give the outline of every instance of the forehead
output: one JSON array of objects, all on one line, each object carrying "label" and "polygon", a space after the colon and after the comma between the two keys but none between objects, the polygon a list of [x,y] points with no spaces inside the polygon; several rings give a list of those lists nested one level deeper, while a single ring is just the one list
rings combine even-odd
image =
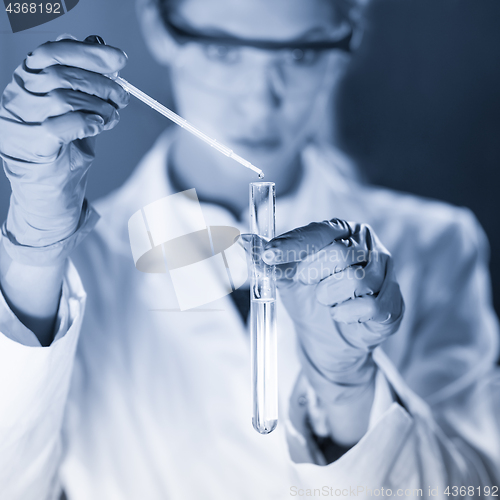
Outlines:
[{"label": "forehead", "polygon": [[333,31],[342,21],[335,0],[184,0],[179,2],[175,10],[177,14],[194,28],[205,31],[223,32],[235,36],[244,38],[277,40],[298,38],[308,33],[309,38],[320,38]]}]

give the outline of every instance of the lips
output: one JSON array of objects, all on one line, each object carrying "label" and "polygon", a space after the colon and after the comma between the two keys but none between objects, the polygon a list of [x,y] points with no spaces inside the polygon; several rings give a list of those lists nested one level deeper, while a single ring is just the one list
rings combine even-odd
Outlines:
[{"label": "lips", "polygon": [[266,138],[244,138],[234,139],[232,142],[237,145],[248,149],[265,151],[269,151],[274,150],[280,147],[282,143],[281,138],[264,137]]}]

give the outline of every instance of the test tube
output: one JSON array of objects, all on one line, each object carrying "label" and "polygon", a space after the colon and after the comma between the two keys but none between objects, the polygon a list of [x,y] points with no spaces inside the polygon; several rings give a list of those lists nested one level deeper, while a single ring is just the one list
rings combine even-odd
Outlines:
[{"label": "test tube", "polygon": [[250,293],[251,297],[251,370],[253,409],[252,423],[255,430],[262,434],[268,434],[276,428],[278,421],[277,341],[276,314],[276,293],[275,266],[268,266],[262,259],[265,244],[275,237],[275,184],[270,182],[258,182],[250,184],[250,231],[252,235],[252,272]]}]

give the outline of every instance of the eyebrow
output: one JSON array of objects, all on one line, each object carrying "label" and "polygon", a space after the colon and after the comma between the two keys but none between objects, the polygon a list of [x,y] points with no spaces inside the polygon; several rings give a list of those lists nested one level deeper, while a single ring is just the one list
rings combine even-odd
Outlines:
[{"label": "eyebrow", "polygon": [[340,39],[311,39],[311,37],[326,30],[319,28],[313,28],[307,31],[298,37],[282,41],[240,38],[220,29],[209,29],[204,33],[185,25],[181,26],[175,22],[167,15],[162,15],[166,28],[179,43],[190,41],[197,41],[202,43],[213,44],[241,46],[247,46],[267,50],[277,50],[285,48],[292,48],[322,50],[334,49],[335,48],[346,51],[350,51],[350,43],[353,33],[352,27],[347,23],[340,25],[350,28]]}]

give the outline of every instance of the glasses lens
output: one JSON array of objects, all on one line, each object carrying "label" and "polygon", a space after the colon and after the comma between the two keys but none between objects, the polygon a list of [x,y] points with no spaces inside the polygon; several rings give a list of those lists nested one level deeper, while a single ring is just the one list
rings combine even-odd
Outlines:
[{"label": "glasses lens", "polygon": [[315,92],[321,84],[326,70],[329,53],[325,51],[321,51],[297,49],[289,49],[274,51],[215,44],[204,44],[190,43],[183,46],[178,60],[180,68],[188,77],[207,90],[235,95],[247,94],[262,86],[262,80],[273,86],[273,90],[283,94],[302,94]]},{"label": "glasses lens", "polygon": [[316,91],[323,80],[329,58],[335,53],[348,52],[352,33],[351,25],[343,24],[339,30],[339,36],[334,40],[303,42],[294,47],[281,42],[261,40],[247,40],[229,37],[220,37],[199,33],[192,28],[180,26],[164,15],[165,25],[170,34],[178,43],[181,50],[176,64],[194,81],[208,90],[238,95],[252,92],[262,81],[263,76],[273,82],[280,93],[295,94],[303,94]]}]

